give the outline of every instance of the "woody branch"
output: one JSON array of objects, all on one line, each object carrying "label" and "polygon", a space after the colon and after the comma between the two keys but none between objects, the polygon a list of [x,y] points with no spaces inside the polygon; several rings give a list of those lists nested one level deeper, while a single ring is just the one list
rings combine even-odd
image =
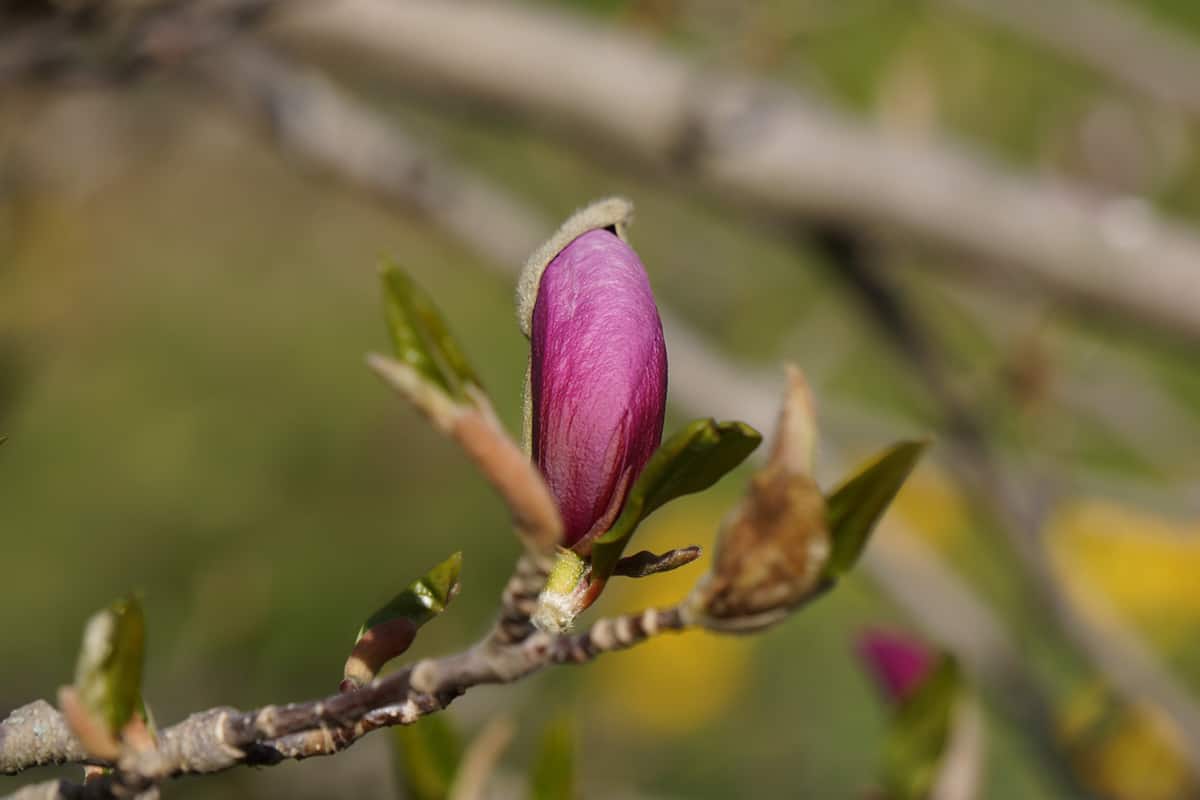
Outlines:
[{"label": "woody branch", "polygon": [[440,711],[472,687],[518,681],[552,664],[585,664],[604,654],[634,646],[658,634],[681,631],[686,627],[678,609],[650,609],[634,614],[599,620],[582,634],[554,636],[538,632],[515,644],[505,644],[490,636],[463,652],[424,661],[377,680],[360,690],[335,694],[318,700],[242,711],[224,706],[196,713],[161,732],[156,749],[125,753],[115,762],[89,757],[63,714],[41,699],[15,710],[0,725],[0,772],[11,775],[35,766],[70,763],[102,764],[116,769],[112,775],[86,786],[87,797],[115,797],[143,791],[169,778],[222,771],[240,765],[266,765],[340,752],[368,733],[379,728],[412,723],[424,715]]}]

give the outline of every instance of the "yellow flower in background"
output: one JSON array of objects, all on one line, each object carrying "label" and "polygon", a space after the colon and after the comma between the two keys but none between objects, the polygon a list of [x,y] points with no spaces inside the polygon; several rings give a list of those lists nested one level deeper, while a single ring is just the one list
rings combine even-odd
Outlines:
[{"label": "yellow flower in background", "polygon": [[[1080,603],[1088,604],[1088,597],[1102,598],[1166,648],[1187,643],[1200,632],[1200,572],[1200,522],[1180,523],[1106,500],[1086,499],[1066,505],[1051,521],[1048,531],[1052,554],[1063,578]],[[901,490],[894,504],[895,513],[929,544],[944,552],[961,545],[973,525],[966,501],[946,471],[926,462],[919,467]]]},{"label": "yellow flower in background", "polygon": [[911,526],[913,530],[934,547],[944,551],[961,542],[972,524],[965,500],[953,481],[943,469],[926,460],[913,473],[902,487],[892,506],[893,512]]},{"label": "yellow flower in background", "polygon": [[[589,671],[590,691],[603,713],[647,735],[683,734],[716,720],[736,702],[746,683],[754,638],[718,636],[700,630],[658,637],[629,651],[598,660]],[[668,606],[683,598],[706,569],[713,539],[723,511],[714,501],[693,500],[662,508],[639,535],[639,548],[658,552],[690,544],[701,544],[706,554],[700,561],[675,571],[638,580],[615,579],[605,593],[602,613]]]},{"label": "yellow flower in background", "polygon": [[1179,735],[1166,716],[1156,708],[1145,704],[1124,705],[1098,684],[1077,692],[1066,705],[1060,717],[1060,732],[1064,739],[1075,771],[1089,788],[1101,796],[1115,800],[1181,800],[1195,797],[1198,788],[1195,777],[1181,754]]},{"label": "yellow flower in background", "polygon": [[1050,527],[1051,543],[1060,573],[1085,604],[1087,595],[1099,595],[1166,647],[1193,639],[1200,625],[1200,563],[1200,523],[1182,524],[1107,501],[1092,499],[1070,504],[1055,516]]}]

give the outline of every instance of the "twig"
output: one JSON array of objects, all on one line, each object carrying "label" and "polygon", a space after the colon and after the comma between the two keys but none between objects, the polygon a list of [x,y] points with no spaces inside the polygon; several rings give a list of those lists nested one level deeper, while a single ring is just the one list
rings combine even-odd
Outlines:
[{"label": "twig", "polygon": [[523,641],[536,631],[530,619],[536,608],[538,596],[545,585],[551,566],[549,560],[527,553],[521,556],[501,596],[501,611],[489,638],[497,644],[513,644]]},{"label": "twig", "polygon": [[683,615],[677,607],[665,610],[651,609],[638,613],[598,621],[587,631],[579,635],[556,638],[550,657],[554,663],[567,664],[585,664],[602,653],[630,648],[664,632],[680,632],[688,627]]},{"label": "twig", "polygon": [[419,375],[414,369],[393,359],[377,354],[367,356],[367,365],[428,417],[435,427],[455,441],[503,499],[510,510],[516,530],[531,552],[549,554],[562,535],[562,522],[551,492],[534,464],[505,431],[495,414],[487,397],[477,390],[469,390],[467,402],[458,403]]},{"label": "twig", "polygon": [[[539,632],[516,644],[500,644],[489,638],[466,651],[441,658],[426,660],[351,692],[339,693],[319,700],[240,712],[231,708],[217,708],[195,714],[159,733],[157,749],[122,753],[111,774],[80,787],[62,783],[40,785],[37,790],[47,797],[123,797],[151,790],[163,780],[184,775],[222,771],[241,764],[263,764],[337,753],[376,728],[412,722],[424,715],[438,711],[474,686],[514,682],[552,664],[583,664],[607,653],[636,645],[659,633],[682,630],[685,625],[677,609],[653,610],[596,622],[587,632],[574,636],[553,637]],[[84,763],[89,760],[61,714],[41,700],[14,711],[4,722],[5,730],[21,731],[17,738],[0,738],[0,764],[8,774],[44,763]],[[31,750],[27,739],[48,732],[47,742]]]},{"label": "twig", "polygon": [[83,762],[87,756],[83,746],[71,731],[62,714],[46,701],[38,700],[12,711],[0,724],[0,774],[14,774],[26,768],[45,765]]}]

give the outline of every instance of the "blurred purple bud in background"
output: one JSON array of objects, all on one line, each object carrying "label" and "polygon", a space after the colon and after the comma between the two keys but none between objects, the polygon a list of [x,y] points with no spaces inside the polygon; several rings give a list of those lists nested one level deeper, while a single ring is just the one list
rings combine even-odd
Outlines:
[{"label": "blurred purple bud in background", "polygon": [[909,634],[877,630],[866,631],[859,638],[856,651],[888,701],[896,705],[908,699],[930,673],[934,664],[934,657],[930,648]]}]

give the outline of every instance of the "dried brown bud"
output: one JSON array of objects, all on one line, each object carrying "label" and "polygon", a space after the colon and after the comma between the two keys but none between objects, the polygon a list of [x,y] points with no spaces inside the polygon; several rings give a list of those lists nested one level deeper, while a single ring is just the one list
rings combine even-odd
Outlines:
[{"label": "dried brown bud", "polygon": [[700,622],[710,628],[729,631],[752,631],[771,625],[817,591],[830,548],[823,497],[811,477],[791,473],[779,466],[771,466],[752,477],[746,497],[723,524],[711,574],[698,586],[692,597],[693,608],[702,616]]},{"label": "dried brown bud", "polygon": [[689,602],[698,622],[714,630],[737,632],[758,630],[782,619],[788,612],[823,589],[821,577],[831,550],[824,497],[810,475],[816,431],[811,395],[800,370],[788,366],[788,384],[768,465],[752,477],[745,497],[724,522],[718,540],[711,574],[696,587]]}]

